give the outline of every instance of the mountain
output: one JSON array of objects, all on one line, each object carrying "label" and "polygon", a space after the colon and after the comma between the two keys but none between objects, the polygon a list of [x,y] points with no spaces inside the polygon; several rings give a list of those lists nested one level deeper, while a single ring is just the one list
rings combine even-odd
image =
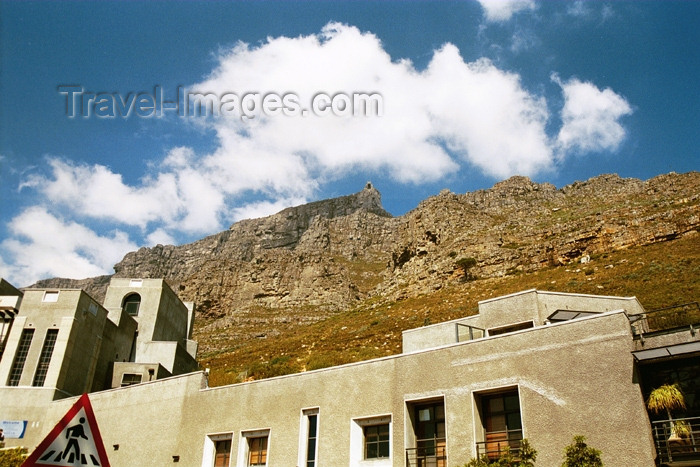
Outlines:
[{"label": "mountain", "polygon": [[[382,208],[380,192],[369,183],[356,194],[285,209],[269,217],[239,221],[226,230],[186,245],[159,245],[128,253],[114,268],[116,277],[164,277],[183,300],[197,303],[200,349],[205,354],[261,338],[278,336],[369,302],[399,301],[431,294],[452,284],[531,273],[542,269],[584,262],[594,256],[687,237],[698,244],[697,230],[700,223],[700,172],[670,173],[644,181],[607,174],[560,188],[516,175],[488,189],[462,194],[446,191],[425,200],[407,214],[394,218]],[[44,287],[83,287],[98,300],[102,296],[110,275],[81,280],[49,279],[35,284]]]}]

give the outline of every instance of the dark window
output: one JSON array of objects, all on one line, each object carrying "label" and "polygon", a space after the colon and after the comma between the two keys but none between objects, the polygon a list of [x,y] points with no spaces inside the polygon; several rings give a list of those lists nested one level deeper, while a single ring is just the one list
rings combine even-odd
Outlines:
[{"label": "dark window", "polygon": [[317,414],[311,414],[307,416],[308,422],[307,448],[306,467],[316,467],[317,437]]},{"label": "dark window", "polygon": [[215,458],[214,467],[228,467],[230,463],[231,439],[224,439],[215,441]]},{"label": "dark window", "polygon": [[416,444],[416,463],[420,465],[434,465],[440,467],[446,466],[446,442],[444,402],[441,400],[428,404],[417,405],[414,412]]},{"label": "dark window", "polygon": [[389,424],[380,424],[382,425],[365,426],[364,431],[365,459],[388,458],[390,452],[389,429]]},{"label": "dark window", "polygon": [[122,377],[121,386],[122,387],[130,386],[131,385],[138,384],[142,382],[142,375],[138,374],[124,373]]},{"label": "dark window", "polygon": [[489,336],[492,336],[509,333],[517,331],[534,327],[534,323],[531,321],[524,322],[515,324],[496,328],[489,329],[488,332]]},{"label": "dark window", "polygon": [[522,427],[518,393],[517,389],[511,391],[481,396],[482,421],[484,430],[484,442],[480,444],[480,453],[485,453],[491,458],[497,458],[501,452],[519,449],[522,438]]},{"label": "dark window", "polygon": [[24,367],[34,332],[34,329],[23,329],[19,342],[12,366],[10,370],[7,386],[18,386]]},{"label": "dark window", "polygon": [[267,435],[262,437],[248,437],[249,459],[248,466],[265,466],[267,462],[267,447],[268,439]]},{"label": "dark window", "polygon": [[138,316],[140,305],[141,299],[140,295],[136,293],[132,293],[124,298],[122,309],[126,312],[131,316]]},{"label": "dark window", "polygon": [[48,329],[42,348],[38,364],[35,373],[32,386],[39,387],[43,386],[45,381],[52,355],[58,335],[58,329]]}]

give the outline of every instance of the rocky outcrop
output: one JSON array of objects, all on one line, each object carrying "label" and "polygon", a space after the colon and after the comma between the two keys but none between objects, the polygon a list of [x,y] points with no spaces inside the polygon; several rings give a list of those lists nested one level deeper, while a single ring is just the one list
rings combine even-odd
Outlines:
[{"label": "rocky outcrop", "polygon": [[[273,216],[236,222],[227,230],[186,245],[146,247],[126,255],[115,267],[116,277],[164,277],[184,301],[195,301],[206,327],[227,329],[227,336],[250,338],[271,335],[292,324],[321,319],[336,310],[347,309],[372,296],[395,300],[436,290],[450,282],[480,277],[493,277],[537,270],[543,267],[579,261],[582,257],[697,234],[700,218],[699,172],[666,174],[646,181],[603,175],[558,189],[549,183],[538,184],[525,177],[512,177],[487,189],[459,195],[446,190],[420,203],[416,209],[400,217],[391,217],[382,207],[380,193],[370,184],[356,194],[285,209]],[[108,281],[109,276],[81,281],[41,281],[52,286],[85,286],[98,297]],[[464,264],[474,264],[468,273],[458,264]]]},{"label": "rocky outcrop", "polygon": [[621,178],[616,175],[602,175],[583,182],[576,182],[559,190],[549,184],[537,184],[524,177],[514,177],[496,184],[490,189],[460,195],[444,191],[437,196],[426,200],[402,218],[398,234],[399,240],[393,251],[391,266],[393,274],[383,291],[397,298],[437,289],[447,281],[462,278],[464,273],[455,263],[461,258],[475,258],[476,266],[469,272],[472,276],[491,277],[531,271],[547,266],[565,264],[587,256],[671,239],[697,232],[700,219],[700,195],[697,189],[700,184],[700,174],[693,172],[685,174],[667,174],[645,181]]}]

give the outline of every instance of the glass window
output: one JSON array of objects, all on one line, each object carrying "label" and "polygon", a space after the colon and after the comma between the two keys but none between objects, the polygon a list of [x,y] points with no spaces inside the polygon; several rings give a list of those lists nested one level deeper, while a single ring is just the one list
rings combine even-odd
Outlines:
[{"label": "glass window", "polygon": [[267,435],[262,437],[247,437],[249,451],[248,460],[248,466],[265,466],[267,463],[267,449],[268,439]]},{"label": "glass window", "polygon": [[519,449],[522,438],[522,426],[518,390],[510,390],[510,391],[485,395],[481,396],[482,418],[484,433],[484,441],[478,444],[480,453],[485,453],[491,458],[497,458],[502,452]]},{"label": "glass window", "polygon": [[414,456],[417,464],[422,465],[430,464],[439,467],[444,467],[446,464],[446,442],[444,402],[440,400],[432,402],[419,404],[415,406],[415,448],[407,450],[409,456]]},{"label": "glass window", "polygon": [[32,386],[39,387],[43,386],[45,381],[53,351],[56,343],[58,333],[58,329],[48,329],[42,348],[38,364],[35,373]]},{"label": "glass window", "polygon": [[306,467],[316,467],[317,440],[317,428],[318,414],[314,413],[307,415],[308,429],[307,442]]},{"label": "glass window", "polygon": [[24,367],[34,333],[34,329],[23,329],[12,366],[10,370],[7,386],[18,386]]},{"label": "glass window", "polygon": [[231,447],[232,443],[230,439],[215,440],[215,454],[214,467],[228,467],[230,463]]},{"label": "glass window", "polygon": [[131,316],[138,316],[140,305],[141,299],[140,295],[136,293],[132,293],[124,298],[123,305],[123,310]]},{"label": "glass window", "polygon": [[140,374],[124,373],[122,377],[121,386],[122,387],[130,386],[131,385],[138,384],[142,382],[142,375]]},{"label": "glass window", "polygon": [[364,429],[365,459],[388,458],[390,453],[389,428],[389,424],[380,424],[382,425],[365,426]]}]

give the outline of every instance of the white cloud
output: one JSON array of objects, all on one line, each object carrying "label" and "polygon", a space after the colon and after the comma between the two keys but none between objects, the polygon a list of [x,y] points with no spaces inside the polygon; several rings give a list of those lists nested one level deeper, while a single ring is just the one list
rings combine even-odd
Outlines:
[{"label": "white cloud", "polygon": [[274,214],[288,207],[296,206],[307,203],[307,200],[303,198],[299,198],[295,199],[288,199],[278,200],[273,202],[269,201],[262,201],[250,203],[232,210],[233,218],[233,223],[244,219],[253,219],[263,217]]},{"label": "white cloud", "polygon": [[500,70],[486,60],[465,64],[455,46],[448,44],[436,51],[427,69],[419,72],[407,61],[392,61],[376,36],[345,25],[329,24],[319,35],[293,39],[275,38],[256,48],[241,44],[220,58],[220,63],[209,79],[193,87],[219,95],[235,90],[254,90],[260,93],[294,91],[302,103],[309,103],[316,93],[379,92],[384,99],[384,114],[380,117],[260,117],[252,126],[233,118],[211,121],[220,141],[219,151],[205,161],[218,167],[217,174],[242,184],[245,178],[283,195],[309,196],[304,187],[312,180],[329,180],[353,170],[385,171],[399,182],[422,183],[438,180],[459,167],[456,157],[472,164],[488,175],[501,178],[516,173],[533,174],[552,163],[545,128],[548,114],[545,101],[524,90],[517,75]]},{"label": "white cloud", "polygon": [[557,76],[553,75],[552,79],[561,86],[564,96],[564,106],[561,112],[562,126],[557,137],[558,146],[565,152],[616,151],[626,135],[626,131],[619,121],[623,116],[633,113],[630,105],[625,99],[608,88],[601,90],[591,83],[573,78],[563,83]]},{"label": "white cloud", "polygon": [[9,228],[13,237],[5,240],[0,245],[5,253],[0,261],[4,275],[15,284],[26,286],[43,277],[54,277],[84,278],[113,272],[112,266],[121,259],[127,252],[135,249],[136,245],[129,241],[125,232],[113,231],[110,236],[100,236],[85,226],[72,222],[64,222],[41,207],[35,206],[27,209],[11,220]]},{"label": "white cloud", "polygon": [[509,20],[514,14],[524,10],[535,10],[535,2],[532,0],[478,0],[484,10],[485,15],[487,20],[493,22],[500,22]]},{"label": "white cloud", "polygon": [[148,245],[172,245],[176,243],[176,240],[167,232],[163,229],[159,228],[149,234],[146,239]]},{"label": "white cloud", "polygon": [[[121,232],[102,237],[76,222],[98,221],[118,229],[135,226],[148,243],[174,243],[177,238],[214,232],[239,219],[266,215],[315,197],[320,187],[353,173],[372,172],[387,175],[400,183],[417,184],[437,181],[462,168],[474,169],[497,179],[516,174],[531,176],[553,168],[556,160],[571,152],[616,150],[626,133],[618,119],[632,111],[626,101],[609,89],[602,90],[574,79],[564,83],[554,76],[564,92],[563,127],[554,138],[546,133],[551,118],[545,97],[528,92],[517,73],[502,70],[486,59],[465,63],[455,45],[446,44],[436,51],[425,69],[417,70],[410,61],[391,59],[376,36],[345,25],[331,23],[318,34],[293,38],[271,38],[255,47],[242,43],[220,54],[214,71],[202,82],[189,87],[221,96],[227,93],[295,93],[301,106],[307,108],[316,93],[380,93],[383,99],[383,115],[363,117],[316,116],[258,116],[250,121],[237,118],[189,118],[215,134],[216,149],[200,155],[188,147],[173,147],[160,163],[151,163],[149,173],[133,184],[126,183],[119,173],[102,165],[81,164],[49,157],[49,174],[37,175],[19,183],[22,189],[36,189],[67,221],[62,221],[41,207],[30,208],[13,221],[12,237],[1,244],[6,265],[12,256],[14,274],[22,278],[56,275],[81,276],[107,272],[126,250],[137,247]],[[520,10],[534,8],[532,2],[495,2],[485,9],[494,18],[504,18]],[[56,234],[53,241],[42,235],[39,219],[46,223]],[[31,251],[25,258],[18,252]]]}]

